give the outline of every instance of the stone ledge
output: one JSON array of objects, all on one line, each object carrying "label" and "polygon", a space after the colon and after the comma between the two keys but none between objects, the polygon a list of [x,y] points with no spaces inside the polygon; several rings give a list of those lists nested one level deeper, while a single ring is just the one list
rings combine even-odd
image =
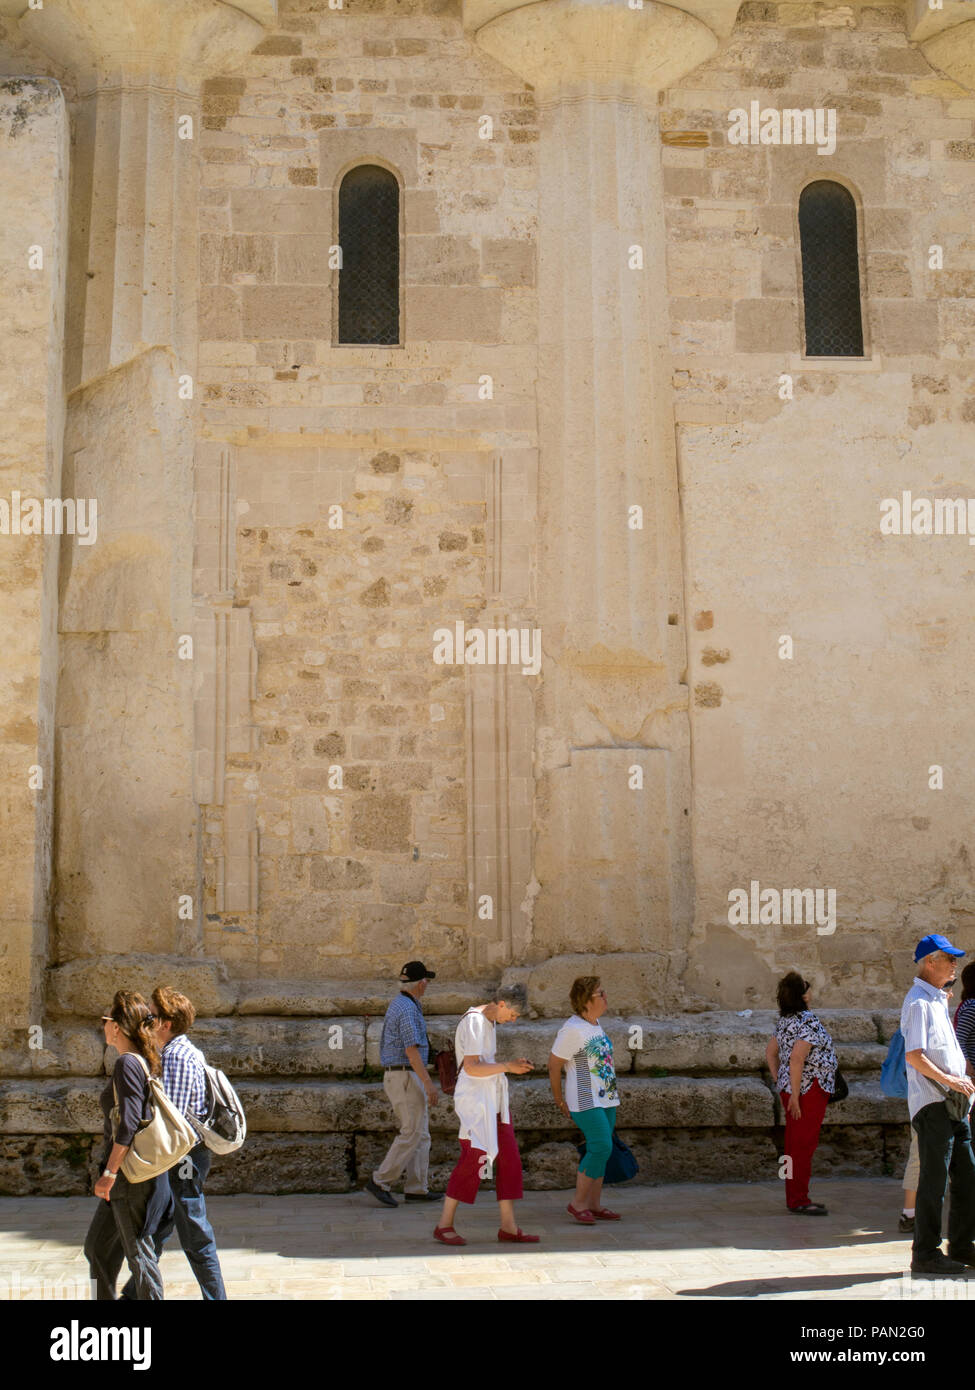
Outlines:
[{"label": "stone ledge", "polygon": [[[209,1194],[347,1192],[364,1185],[395,1137],[390,1130],[340,1134],[264,1132],[250,1135],[238,1154],[215,1158],[207,1186]],[[651,1185],[670,1182],[761,1181],[777,1176],[782,1131],[725,1127],[636,1129],[623,1126],[620,1132],[641,1166],[633,1185]],[[88,1135],[19,1135],[0,1137],[0,1194],[15,1196],[87,1195],[100,1157],[101,1141]],[[901,1125],[833,1125],[824,1130],[814,1160],[814,1176],[865,1174],[901,1177],[909,1143],[909,1126]],[[521,1128],[518,1133],[527,1191],[572,1188],[578,1159],[573,1136]],[[453,1135],[433,1133],[430,1178],[433,1189],[442,1189],[457,1158],[457,1141]],[[372,1201],[364,1196],[363,1220],[380,1215]]]},{"label": "stone ledge", "polygon": [[[382,1019],[338,1013],[305,1017],[241,1014],[199,1018],[191,1034],[212,1062],[233,1077],[358,1076],[367,1068],[379,1069]],[[660,1072],[681,1075],[759,1075],[765,1072],[765,1046],[776,1016],[766,1012],[743,1020],[733,1013],[717,1012],[657,1019],[639,1015],[605,1020],[620,1075]],[[63,1021],[44,1030],[44,1050],[30,1050],[26,1030],[0,1052],[0,1077],[105,1075],[104,1050],[93,1025]],[[824,1018],[835,1039],[843,1068],[850,1073],[880,1070],[887,1046],[877,1042],[872,1016],[857,1011],[835,1011]],[[498,1028],[500,1058],[529,1057],[542,1077],[561,1020],[525,1020]],[[431,1051],[450,1050],[460,1013],[432,1014],[426,1018]]]},{"label": "stone ledge", "polygon": [[[388,1131],[392,1114],[380,1083],[335,1081],[240,1083],[238,1088],[251,1132],[313,1132]],[[774,1100],[763,1083],[751,1078],[625,1078],[620,1082],[626,1124],[636,1127],[685,1126],[770,1127],[774,1122]],[[74,1132],[98,1133],[103,1128],[99,1097],[104,1084],[99,1080],[8,1082],[0,1086],[0,1134],[68,1134]],[[511,1104],[517,1126],[569,1132],[575,1127],[555,1110],[547,1083],[541,1080],[511,1081]],[[442,1099],[430,1114],[431,1130],[455,1133],[457,1124],[452,1103]]]},{"label": "stone ledge", "polygon": [[205,1015],[223,1015],[233,1012],[237,996],[237,985],[229,981],[226,968],[221,962],[147,954],[104,956],[91,960],[76,960],[48,969],[48,1008],[53,1017],[79,1016],[92,1019],[92,1025],[110,1004],[116,991],[122,987],[141,993],[147,1000],[155,986],[164,983],[174,986],[192,999],[199,1013]]},{"label": "stone ledge", "polygon": [[[314,981],[280,981],[264,980],[240,982],[237,1012],[242,1015],[277,1015],[334,1017],[357,1014],[371,1016],[384,1014],[398,987],[398,982],[377,979]],[[424,1013],[430,1015],[461,1014],[473,1005],[485,1003],[497,985],[492,981],[456,982],[445,981],[431,985],[423,999]]]}]

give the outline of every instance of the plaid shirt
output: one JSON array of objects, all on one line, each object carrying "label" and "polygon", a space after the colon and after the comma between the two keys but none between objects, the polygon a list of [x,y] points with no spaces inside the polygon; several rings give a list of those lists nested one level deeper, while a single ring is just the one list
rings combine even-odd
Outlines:
[{"label": "plaid shirt", "polygon": [[191,1043],[184,1033],[170,1039],[162,1054],[163,1084],[166,1094],[181,1112],[199,1119],[204,1118],[207,1112],[205,1074],[203,1069],[204,1057],[201,1051]]},{"label": "plaid shirt", "polygon": [[410,1065],[404,1049],[409,1046],[418,1046],[423,1064],[428,1062],[429,1047],[424,1018],[418,1003],[404,991],[391,1001],[385,1015],[380,1044],[380,1060],[383,1067]]}]

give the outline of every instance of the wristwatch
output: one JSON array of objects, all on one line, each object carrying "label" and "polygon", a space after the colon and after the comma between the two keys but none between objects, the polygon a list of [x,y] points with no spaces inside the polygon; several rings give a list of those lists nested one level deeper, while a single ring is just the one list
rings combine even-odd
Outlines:
[{"label": "wristwatch", "polygon": [[117,1172],[113,1172],[107,1168],[102,1171],[101,1176],[114,1179],[117,1175]]}]

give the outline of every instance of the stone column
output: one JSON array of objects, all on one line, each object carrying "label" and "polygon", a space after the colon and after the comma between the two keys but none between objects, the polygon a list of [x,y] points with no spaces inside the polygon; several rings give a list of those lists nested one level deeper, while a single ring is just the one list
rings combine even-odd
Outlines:
[{"label": "stone column", "polygon": [[[7,336],[0,372],[0,497],[7,508],[18,491],[24,499],[54,499],[60,495],[64,417],[63,356],[65,273],[67,254],[68,120],[58,83],[48,79],[7,78],[0,81],[0,178],[5,204],[0,240],[0,317]],[[57,668],[58,536],[20,533],[4,526],[0,539],[0,630],[5,640],[0,685],[0,875],[0,1048],[6,1040],[16,1049],[18,1061],[30,1056],[26,1028],[41,1021],[43,974],[47,958],[53,835],[54,719]]]},{"label": "stone column", "polygon": [[62,546],[56,795],[57,961],[141,952],[187,954],[202,949],[199,824],[193,792],[194,686],[206,673],[189,655],[184,641],[193,635],[194,473],[198,237],[196,196],[200,140],[199,92],[204,76],[231,71],[260,40],[277,6],[270,0],[46,0],[41,10],[18,5],[19,35],[56,62],[71,100],[73,135],[65,361],[68,395],[63,482],[64,494],[97,500],[98,540],[88,548]]},{"label": "stone column", "polygon": [[734,9],[712,5],[707,19],[647,0],[632,10],[624,0],[548,0],[515,8],[503,0],[465,0],[465,22],[479,46],[533,84],[540,114],[539,265],[539,616],[543,642],[542,686],[536,710],[535,776],[537,781],[535,871],[541,886],[535,910],[533,948],[551,954],[578,951],[671,951],[690,920],[690,775],[680,523],[670,381],[661,168],[656,110],[658,92],[711,55],[734,19]]}]

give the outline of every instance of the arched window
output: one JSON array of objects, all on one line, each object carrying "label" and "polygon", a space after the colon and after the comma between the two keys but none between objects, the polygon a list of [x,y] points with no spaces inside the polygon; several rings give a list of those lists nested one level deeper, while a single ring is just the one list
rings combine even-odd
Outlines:
[{"label": "arched window", "polygon": [[395,345],[400,342],[399,321],[399,183],[388,169],[373,165],[361,165],[350,170],[343,179],[339,191],[339,242],[342,254],[342,266],[339,273],[338,342],[345,344]]},{"label": "arched window", "polygon": [[807,356],[863,357],[863,333],[861,309],[856,204],[850,192],[840,184],[825,179],[806,185],[799,198],[799,218],[805,327],[805,352]]}]

